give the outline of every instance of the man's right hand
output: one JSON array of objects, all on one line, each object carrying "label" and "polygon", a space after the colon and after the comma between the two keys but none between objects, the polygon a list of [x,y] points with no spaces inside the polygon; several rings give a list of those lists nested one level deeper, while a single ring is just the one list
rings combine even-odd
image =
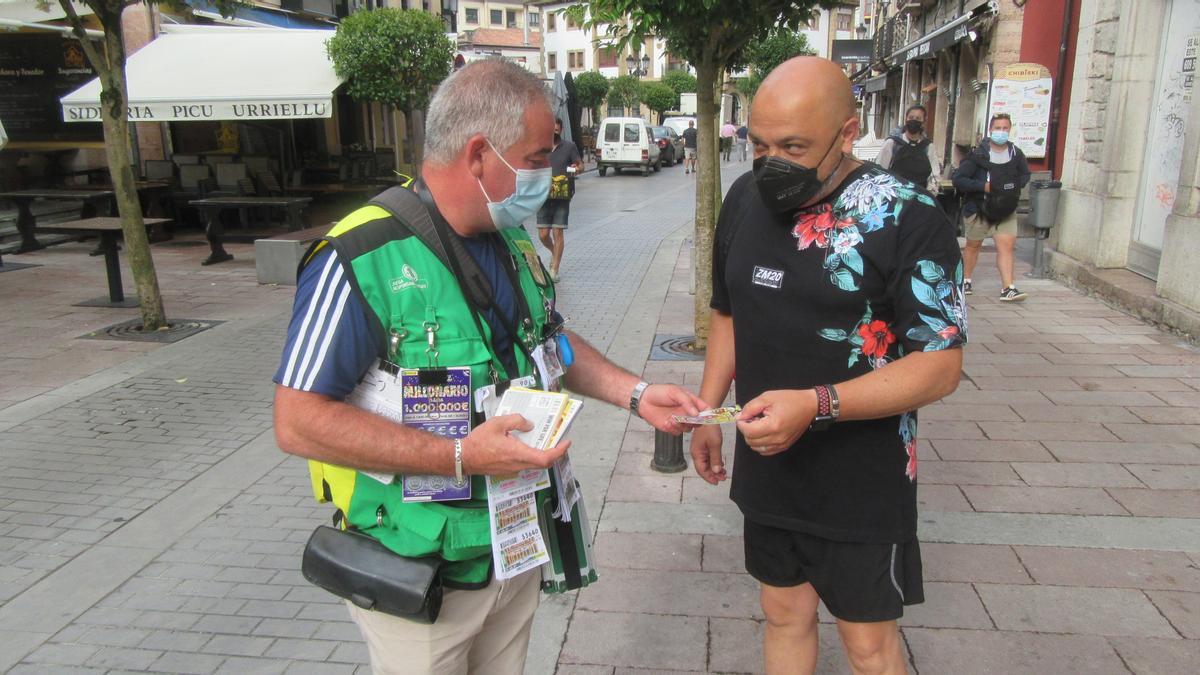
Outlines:
[{"label": "man's right hand", "polygon": [[715,485],[727,478],[722,452],[723,439],[721,430],[718,425],[698,426],[693,432],[690,449],[694,467],[698,475],[708,483]]},{"label": "man's right hand", "polygon": [[553,448],[544,451],[533,448],[514,438],[510,433],[529,431],[534,426],[520,414],[511,414],[492,418],[476,428],[462,441],[463,473],[474,475],[497,475],[510,474],[520,470],[547,468],[566,453],[572,442],[565,440]]}]

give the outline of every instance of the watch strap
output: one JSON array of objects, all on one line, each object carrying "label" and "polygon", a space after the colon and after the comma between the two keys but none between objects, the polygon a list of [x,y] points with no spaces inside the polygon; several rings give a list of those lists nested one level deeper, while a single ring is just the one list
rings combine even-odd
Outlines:
[{"label": "watch strap", "polygon": [[639,407],[641,398],[646,389],[651,385],[645,381],[640,381],[633,390],[630,397],[629,406],[630,412],[640,417]]}]

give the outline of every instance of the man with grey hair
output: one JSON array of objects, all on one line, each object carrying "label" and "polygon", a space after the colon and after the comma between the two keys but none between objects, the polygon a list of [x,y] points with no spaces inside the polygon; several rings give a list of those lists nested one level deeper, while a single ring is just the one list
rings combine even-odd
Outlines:
[{"label": "man with grey hair", "polygon": [[[564,329],[555,308],[555,290],[521,222],[536,212],[548,194],[553,120],[543,85],[519,66],[499,61],[474,62],[446,79],[429,106],[426,157],[412,191],[395,187],[345,218],[306,255],[299,274],[295,306],[279,371],[274,378],[277,444],[285,451],[308,459],[318,501],[333,501],[344,526],[374,539],[401,557],[441,560],[439,576],[446,590],[433,624],[347,604],[365,639],[375,673],[522,673],[539,588],[539,569],[507,574],[494,565],[486,476],[547,468],[564,455],[571,441],[545,451],[533,449],[513,436],[534,426],[520,415],[488,415],[486,403],[512,384],[557,390],[560,382],[577,393],[628,408],[657,429],[680,434],[684,430],[672,420],[672,414],[696,414],[699,398],[677,386],[641,382],[637,376],[608,361],[580,337]],[[346,402],[358,400],[360,379],[382,370],[392,378],[409,378],[414,385],[468,382],[462,401],[470,420],[442,425],[435,434]],[[412,495],[410,477],[439,480],[424,482],[455,485],[429,494]],[[402,379],[399,408],[408,406],[409,379]],[[552,503],[550,490],[539,492],[539,505]]]}]

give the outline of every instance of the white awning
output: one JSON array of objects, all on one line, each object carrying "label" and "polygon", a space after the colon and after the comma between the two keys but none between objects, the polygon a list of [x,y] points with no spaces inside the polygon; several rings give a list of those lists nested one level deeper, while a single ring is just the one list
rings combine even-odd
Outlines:
[{"label": "white awning", "polygon": [[[335,33],[331,30],[276,29],[199,26],[163,26],[165,33],[128,58],[126,69],[129,95],[129,120],[145,122],[180,121],[241,121],[275,119],[326,118],[332,117],[332,92],[341,84],[327,55],[325,43]],[[95,79],[61,99],[65,122],[100,122],[100,81]]]}]

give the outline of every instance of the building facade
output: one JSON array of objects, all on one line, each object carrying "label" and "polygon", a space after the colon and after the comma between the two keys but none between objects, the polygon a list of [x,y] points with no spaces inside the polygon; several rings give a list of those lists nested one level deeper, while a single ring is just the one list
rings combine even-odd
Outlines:
[{"label": "building facade", "polygon": [[1194,76],[1200,44],[1200,0],[1076,0],[1072,3],[1075,30],[1074,67],[1062,175],[1063,189],[1059,207],[1051,264],[1056,274],[1100,292],[1147,317],[1196,337],[1200,328],[1200,214],[1200,96],[1196,95]]}]

